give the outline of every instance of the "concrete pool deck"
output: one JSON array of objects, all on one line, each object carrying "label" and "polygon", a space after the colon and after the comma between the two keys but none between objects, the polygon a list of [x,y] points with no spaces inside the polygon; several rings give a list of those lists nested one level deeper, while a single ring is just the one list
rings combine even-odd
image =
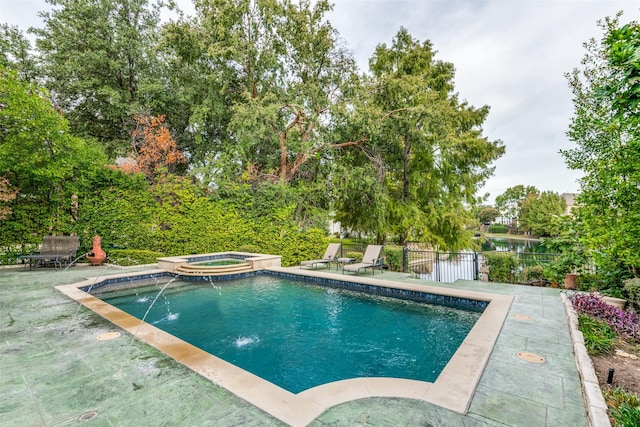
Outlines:
[{"label": "concrete pool deck", "polygon": [[[74,283],[89,277],[145,270],[149,267],[123,269],[79,266],[65,270],[25,270],[10,268],[0,270],[0,413],[3,425],[62,425],[90,422],[96,425],[185,425],[193,426],[285,425],[273,417],[181,365],[169,357],[125,333],[112,340],[98,340],[102,334],[121,330],[56,290],[52,286]],[[464,415],[424,401],[400,398],[367,398],[343,403],[330,408],[311,421],[312,426],[341,425],[589,426],[565,311],[557,289],[462,281],[451,284],[420,281],[402,273],[385,273],[377,278],[424,286],[425,290],[434,286],[514,296],[514,300],[471,402],[468,412]],[[521,352],[535,353],[546,360],[541,364],[531,363],[518,357]]]}]

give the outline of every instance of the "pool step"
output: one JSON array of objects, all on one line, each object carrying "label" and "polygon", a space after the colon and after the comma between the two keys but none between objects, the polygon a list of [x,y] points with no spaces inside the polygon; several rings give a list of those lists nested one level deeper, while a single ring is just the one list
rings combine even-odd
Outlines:
[{"label": "pool step", "polygon": [[253,271],[250,263],[243,263],[227,265],[217,266],[193,265],[185,263],[176,268],[175,272],[183,275],[192,276],[210,276],[234,274]]}]

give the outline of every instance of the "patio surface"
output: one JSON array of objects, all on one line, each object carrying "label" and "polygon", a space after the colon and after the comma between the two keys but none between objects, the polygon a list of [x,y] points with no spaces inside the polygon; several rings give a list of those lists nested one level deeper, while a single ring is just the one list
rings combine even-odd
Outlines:
[{"label": "patio surface", "polygon": [[[97,340],[98,335],[119,330],[118,328],[54,289],[55,285],[75,283],[89,277],[135,271],[148,270],[150,266],[122,269],[107,267],[76,266],[66,270],[36,269],[31,271],[12,268],[0,269],[0,417],[2,426],[43,426],[85,424],[101,426],[157,425],[220,426],[255,425],[285,425],[279,421],[186,368],[160,352],[125,333],[113,340]],[[398,425],[472,426],[589,426],[565,311],[557,289],[465,281],[449,284],[420,281],[402,273],[384,273],[383,279],[424,285],[426,290],[431,285],[510,295],[515,298],[467,413],[463,415],[422,401],[396,398],[367,398],[341,404],[331,408],[315,419],[310,426]],[[544,357],[545,364],[530,363],[517,357],[518,352],[530,352]]]}]

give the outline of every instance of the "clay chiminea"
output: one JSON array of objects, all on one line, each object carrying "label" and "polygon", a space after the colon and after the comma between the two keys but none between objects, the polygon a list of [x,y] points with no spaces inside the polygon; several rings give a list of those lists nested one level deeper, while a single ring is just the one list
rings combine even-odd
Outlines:
[{"label": "clay chiminea", "polygon": [[91,265],[95,266],[100,265],[106,260],[106,254],[101,247],[101,237],[96,235],[93,239],[93,247],[91,251],[86,254],[87,258]]}]

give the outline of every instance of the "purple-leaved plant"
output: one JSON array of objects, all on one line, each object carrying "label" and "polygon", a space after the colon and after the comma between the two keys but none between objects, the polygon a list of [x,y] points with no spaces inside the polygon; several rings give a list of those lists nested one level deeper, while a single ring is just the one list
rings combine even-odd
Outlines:
[{"label": "purple-leaved plant", "polygon": [[580,293],[575,293],[569,297],[576,312],[582,314],[605,321],[610,326],[620,335],[624,337],[640,341],[640,316],[633,312],[622,310],[620,308],[612,306],[604,302],[599,294],[593,293],[588,294]]}]

